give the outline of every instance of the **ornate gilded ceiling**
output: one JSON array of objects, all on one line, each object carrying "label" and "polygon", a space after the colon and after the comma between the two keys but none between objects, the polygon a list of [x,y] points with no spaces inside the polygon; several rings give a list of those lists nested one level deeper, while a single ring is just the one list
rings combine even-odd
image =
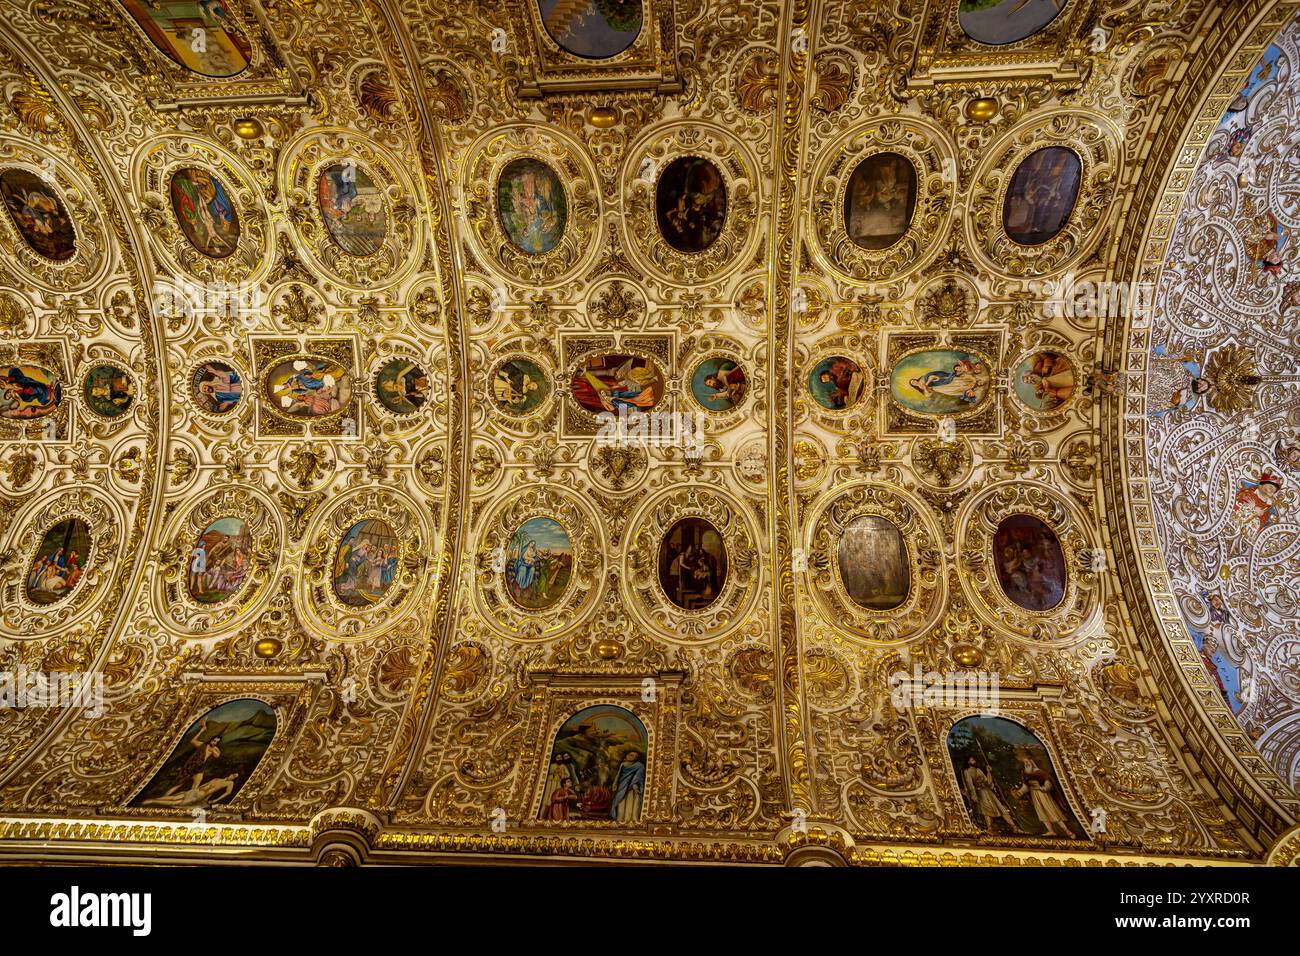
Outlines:
[{"label": "ornate gilded ceiling", "polygon": [[500,0],[471,4],[366,0],[344,17],[316,0],[4,1],[0,63],[0,852],[9,857],[194,858],[243,849],[280,862],[422,861],[485,855],[757,862],[1291,861],[1298,783],[1293,492],[1300,422],[1293,413],[1296,43],[1291,0],[854,3],[653,0]]}]

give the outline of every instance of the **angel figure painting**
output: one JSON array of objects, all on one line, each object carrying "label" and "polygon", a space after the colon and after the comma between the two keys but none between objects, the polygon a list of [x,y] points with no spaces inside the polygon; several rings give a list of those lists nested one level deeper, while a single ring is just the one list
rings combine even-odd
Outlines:
[{"label": "angel figure painting", "polygon": [[624,708],[608,704],[599,704],[581,710],[569,717],[559,729],[553,744],[538,814],[538,819],[560,823],[578,821],[599,821],[631,824],[640,821],[643,812],[647,786],[648,733],[640,719]]},{"label": "angel figure painting", "polygon": [[1239,489],[1235,495],[1232,516],[1240,534],[1249,541],[1253,541],[1267,528],[1280,520],[1281,513],[1276,499],[1282,488],[1283,478],[1265,469],[1253,480],[1244,480],[1239,483]]},{"label": "angel figure painting", "polygon": [[1147,389],[1147,414],[1159,419],[1173,418],[1196,411],[1203,402],[1216,411],[1231,415],[1247,411],[1256,405],[1255,390],[1262,380],[1257,371],[1253,350],[1233,343],[1214,350],[1203,369],[1200,357],[1189,352],[1173,355],[1161,344],[1152,349]]},{"label": "angel figure painting", "polygon": [[61,199],[53,187],[28,170],[14,168],[0,172],[0,194],[17,230],[30,248],[43,257],[58,262],[67,261],[74,256],[76,249],[76,234],[71,220]]},{"label": "angel figure painting", "polygon": [[262,700],[243,698],[224,703],[208,711],[189,727],[167,760],[144,788],[130,803],[133,807],[195,808],[231,802],[252,775],[275,736],[278,723],[274,709]]},{"label": "angel figure painting", "polygon": [[571,387],[573,397],[582,408],[597,414],[604,412],[619,414],[624,408],[627,413],[649,411],[657,404],[664,392],[664,380],[651,361],[643,358],[617,354],[591,356],[572,378]]},{"label": "angel figure painting", "polygon": [[1018,836],[1081,840],[1087,837],[1070,806],[1046,748],[1036,735],[1020,724],[1006,718],[980,715],[968,717],[956,723],[948,734],[947,745],[965,805],[975,825],[989,835]]},{"label": "angel figure painting", "polygon": [[334,362],[309,357],[281,362],[272,368],[266,377],[266,390],[269,398],[279,413],[294,418],[327,417],[341,412],[351,400],[352,388],[352,375]]},{"label": "angel figure painting", "polygon": [[220,180],[208,170],[192,167],[176,170],[171,179],[170,196],[173,211],[186,238],[198,251],[212,258],[225,258],[236,250],[241,230],[238,214],[234,204]]}]

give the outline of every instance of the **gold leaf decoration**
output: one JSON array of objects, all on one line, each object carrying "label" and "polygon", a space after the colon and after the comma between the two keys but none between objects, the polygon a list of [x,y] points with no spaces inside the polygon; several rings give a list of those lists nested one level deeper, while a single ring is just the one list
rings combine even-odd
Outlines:
[{"label": "gold leaf decoration", "polygon": [[778,61],[774,54],[767,53],[758,53],[751,57],[743,69],[737,81],[737,92],[742,108],[750,112],[759,113],[767,112],[775,106],[778,82],[777,71]]},{"label": "gold leaf decoration", "polygon": [[366,74],[362,79],[359,86],[359,104],[365,113],[375,119],[384,122],[391,121],[400,111],[396,92],[390,83],[376,70]]}]

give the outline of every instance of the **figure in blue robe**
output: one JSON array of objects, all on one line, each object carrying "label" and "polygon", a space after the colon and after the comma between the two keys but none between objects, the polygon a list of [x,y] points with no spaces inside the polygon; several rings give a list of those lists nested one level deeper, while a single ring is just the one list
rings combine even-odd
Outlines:
[{"label": "figure in blue robe", "polygon": [[527,546],[522,549],[514,564],[514,575],[516,587],[520,594],[526,593],[537,581],[540,562],[535,541],[530,541]]},{"label": "figure in blue robe", "polygon": [[1175,412],[1191,412],[1200,402],[1202,397],[1210,391],[1211,383],[1204,376],[1200,363],[1187,354],[1180,357],[1170,356],[1162,345],[1157,345],[1152,352],[1153,360],[1149,376],[1148,393],[1149,416],[1163,419]]},{"label": "figure in blue robe", "polygon": [[629,751],[625,756],[618,773],[615,792],[610,808],[610,819],[631,822],[639,821],[642,805],[645,782],[645,766],[639,753],[635,751]]},{"label": "figure in blue robe", "polygon": [[44,406],[49,405],[52,397],[56,405],[61,398],[61,388],[57,383],[52,385],[27,376],[20,367],[10,367],[6,376],[7,381],[13,385],[17,386],[16,395],[22,402]]}]

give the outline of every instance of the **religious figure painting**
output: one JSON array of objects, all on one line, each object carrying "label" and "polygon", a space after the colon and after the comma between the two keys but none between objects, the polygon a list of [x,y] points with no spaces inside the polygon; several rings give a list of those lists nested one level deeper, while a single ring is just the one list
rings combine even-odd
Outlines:
[{"label": "religious figure painting", "polygon": [[512,416],[523,416],[529,414],[543,403],[550,393],[551,383],[545,372],[535,363],[528,359],[516,358],[507,360],[497,367],[491,383],[493,400],[498,410]]},{"label": "religious figure painting", "polygon": [[1073,396],[1076,386],[1076,379],[1074,366],[1070,359],[1056,352],[1044,350],[1033,353],[1021,361],[1015,369],[1013,382],[1016,395],[1029,408],[1035,411],[1046,412],[1060,408]]},{"label": "religious figure painting", "polygon": [[1066,147],[1048,146],[1033,152],[1020,163],[1010,181],[1003,204],[1003,226],[1008,236],[1017,243],[1028,246],[1040,245],[1053,239],[1065,228],[1073,211],[1081,184],[1082,164],[1078,154]]},{"label": "religious figure painting", "polygon": [[409,415],[419,411],[428,400],[430,392],[429,378],[424,369],[414,362],[404,359],[395,359],[382,366],[376,376],[376,394],[381,405],[396,415]]},{"label": "religious figure painting", "polygon": [[75,255],[76,247],[75,229],[61,197],[53,185],[44,181],[41,177],[25,169],[11,168],[0,172],[0,195],[17,230],[25,242],[33,251],[47,259],[59,262],[67,261]]},{"label": "religious figure painting", "polygon": [[555,736],[537,818],[558,823],[569,821],[613,821],[621,823],[636,823],[641,819],[646,792],[648,734],[640,719],[624,708],[607,704],[599,704],[582,709],[567,719]]},{"label": "religious figure painting", "polygon": [[891,395],[898,404],[910,411],[926,415],[938,416],[958,414],[979,409],[991,392],[991,371],[983,358],[968,352],[942,349],[924,351],[905,356],[897,363],[891,376]]},{"label": "religious figure painting", "polygon": [[1221,650],[1218,637],[1213,633],[1208,633],[1189,626],[1189,631],[1198,650],[1199,656],[1213,685],[1234,714],[1243,711],[1245,704],[1241,697],[1242,690],[1240,670],[1225,658]]},{"label": "religious figure painting", "polygon": [[1067,4],[1069,0],[960,0],[958,10],[959,25],[966,34],[978,42],[988,45],[1004,45],[1018,42],[1032,36],[1051,24]]},{"label": "religious figure painting", "polygon": [[108,364],[102,364],[94,367],[88,372],[83,385],[83,397],[90,409],[97,414],[106,418],[117,418],[127,413],[133,404],[135,392],[134,384],[130,375],[118,367]]},{"label": "religious figure painting", "polygon": [[573,551],[570,539],[563,526],[552,517],[538,516],[524,521],[514,534],[507,549],[506,582],[508,595],[518,604],[528,610],[543,610],[556,604],[563,596],[572,575]]},{"label": "religious figure painting", "polygon": [[201,364],[195,371],[192,382],[192,389],[195,402],[200,409],[210,414],[221,415],[232,411],[240,402],[243,392],[243,383],[239,372],[225,362],[213,361]]},{"label": "religious figure painting", "polygon": [[650,411],[663,396],[665,388],[663,377],[652,361],[644,358],[622,354],[591,355],[571,380],[572,396],[582,408],[594,413],[619,413],[624,408],[628,413]]},{"label": "religious figure painting", "polygon": [[1279,521],[1281,514],[1277,499],[1283,484],[1283,479],[1269,470],[1263,470],[1252,480],[1242,480],[1235,495],[1232,515],[1234,523],[1242,536],[1251,541],[1258,537],[1265,529]]},{"label": "religious figure painting", "polygon": [[810,371],[807,382],[811,397],[823,408],[833,411],[840,411],[853,407],[863,397],[867,384],[866,374],[857,362],[844,356],[837,356],[822,358]]},{"label": "religious figure painting", "polygon": [[341,601],[351,607],[367,607],[380,601],[391,586],[398,574],[401,548],[398,539],[388,524],[380,519],[366,519],[355,524],[343,537],[336,552],[332,576],[335,592]]},{"label": "religious figure painting", "polygon": [[719,236],[725,223],[727,207],[727,190],[722,174],[710,160],[694,156],[683,156],[672,160],[660,175],[656,189],[656,205],[658,226],[665,241],[678,252],[694,254],[706,251]]},{"label": "religious figure painting", "polygon": [[1154,417],[1165,418],[1178,413],[1187,413],[1196,409],[1204,397],[1211,391],[1212,383],[1205,375],[1198,357],[1191,354],[1171,355],[1162,344],[1153,349],[1151,367],[1147,385],[1147,402],[1148,414]]},{"label": "religious figure painting", "polygon": [[386,237],[388,220],[383,194],[365,170],[352,163],[338,163],[325,168],[320,174],[317,181],[318,200],[323,218],[331,236],[341,249],[352,256],[365,257],[375,254],[380,250]]},{"label": "religious figure painting", "polygon": [[605,59],[618,55],[633,44],[641,32],[643,20],[643,0],[537,0],[546,33],[562,48],[573,55],[589,59]]},{"label": "religious figure painting", "polygon": [[728,555],[721,533],[706,518],[686,517],[675,523],[661,540],[658,558],[658,570],[660,583],[667,597],[674,605],[688,611],[702,610],[713,604],[721,594],[728,572]]},{"label": "religious figure painting", "polygon": [[885,152],[870,156],[859,163],[851,176],[845,193],[844,220],[848,236],[857,245],[870,250],[886,249],[900,240],[910,228],[916,204],[916,172],[913,163],[897,153]]},{"label": "religious figure painting", "polygon": [[692,373],[690,383],[692,395],[706,410],[714,412],[725,412],[742,405],[748,390],[748,381],[744,370],[736,360],[723,357],[711,357],[699,363]]},{"label": "religious figure painting", "polygon": [[265,390],[269,400],[281,414],[294,418],[326,417],[340,412],[349,404],[352,392],[352,374],[332,361],[308,357],[282,361],[271,368],[265,377]]},{"label": "religious figure painting", "polygon": [[837,550],[840,578],[851,599],[860,606],[870,610],[883,611],[897,608],[906,601],[910,588],[910,571],[907,547],[899,528],[886,518],[875,515],[863,515],[852,520],[841,533]]},{"label": "religious figure painting", "polygon": [[1004,593],[1017,605],[1029,611],[1047,611],[1059,605],[1064,598],[1067,572],[1064,555],[1058,538],[1051,528],[1036,516],[1015,513],[1002,520],[994,537],[993,549],[997,576]]},{"label": "religious figure painting", "polygon": [[242,519],[235,517],[222,517],[210,524],[197,538],[190,552],[187,582],[188,593],[197,601],[206,604],[216,604],[235,594],[241,587],[247,575],[252,548],[251,533]]},{"label": "religious figure painting", "polygon": [[169,757],[130,805],[134,807],[195,808],[229,803],[252,775],[275,736],[278,723],[275,710],[262,700],[242,697],[214,707],[190,725]]},{"label": "religious figure painting", "polygon": [[185,167],[176,171],[172,176],[170,184],[170,198],[173,211],[186,238],[198,251],[212,258],[225,258],[236,250],[241,230],[238,213],[234,203],[219,178],[207,170],[195,167]]},{"label": "religious figure painting", "polygon": [[530,158],[521,158],[512,161],[503,169],[498,180],[497,191],[498,212],[502,226],[511,242],[523,252],[538,255],[551,252],[563,237],[567,220],[567,201],[564,189],[555,171],[546,163]]},{"label": "religious figure painting", "polygon": [[32,419],[54,414],[62,402],[62,387],[54,373],[42,367],[33,365],[0,366],[0,418],[11,419]]},{"label": "religious figure painting", "polygon": [[228,78],[243,72],[251,60],[252,50],[244,36],[235,28],[223,0],[119,0],[156,47],[175,63],[197,74],[215,78]]},{"label": "religious figure painting", "polygon": [[51,605],[69,596],[82,580],[90,548],[90,538],[86,523],[81,518],[65,518],[47,530],[36,551],[27,575],[26,594],[33,603],[40,605]]},{"label": "religious figure painting", "polygon": [[1272,212],[1264,211],[1245,224],[1242,237],[1246,253],[1255,268],[1266,274],[1275,276],[1281,274],[1285,261],[1284,252],[1289,235],[1286,228]]},{"label": "religious figure painting", "polygon": [[965,805],[974,824],[990,835],[1035,837],[1082,840],[1087,838],[1069,803],[1047,750],[1037,736],[1020,724],[1006,718],[980,715],[968,717],[956,723],[948,734],[947,745]]}]

